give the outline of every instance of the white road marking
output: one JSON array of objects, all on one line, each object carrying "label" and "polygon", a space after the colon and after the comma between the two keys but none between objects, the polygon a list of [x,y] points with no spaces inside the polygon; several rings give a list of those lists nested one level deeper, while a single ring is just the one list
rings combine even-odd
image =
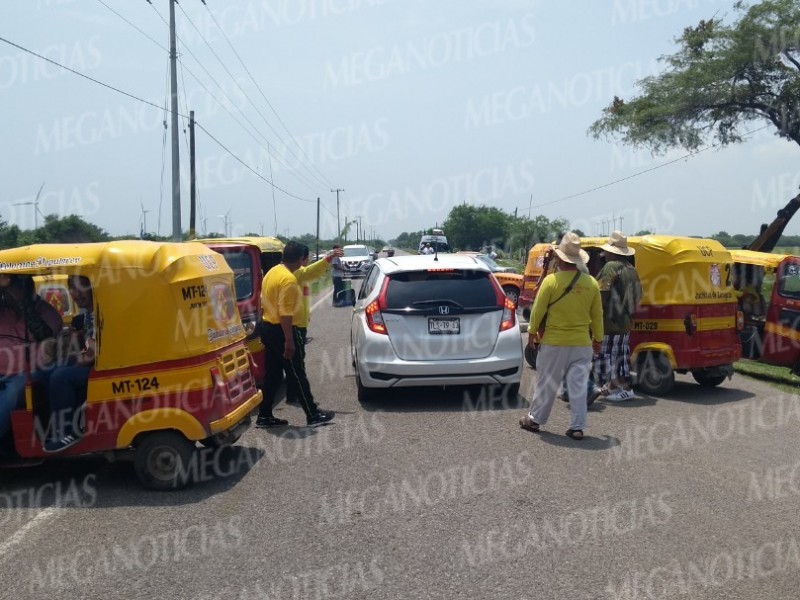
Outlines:
[{"label": "white road marking", "polygon": [[18,544],[23,541],[27,534],[56,515],[58,511],[56,507],[49,507],[39,512],[36,516],[8,538],[0,547],[0,562],[9,557],[11,549]]},{"label": "white road marking", "polygon": [[320,304],[332,295],[332,289],[326,291],[319,300],[312,305],[310,309],[312,311],[316,309]]}]

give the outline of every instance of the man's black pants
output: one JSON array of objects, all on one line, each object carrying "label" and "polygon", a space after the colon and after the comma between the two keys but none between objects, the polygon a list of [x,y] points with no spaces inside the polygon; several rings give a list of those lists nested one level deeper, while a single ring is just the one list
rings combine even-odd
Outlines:
[{"label": "man's black pants", "polygon": [[263,398],[259,413],[259,418],[266,418],[271,417],[274,403],[285,372],[287,381],[287,396],[297,398],[307,417],[316,413],[318,408],[314,401],[305,369],[305,348],[297,328],[293,326],[292,331],[294,336],[295,352],[291,361],[283,358],[285,342],[282,326],[262,322],[261,339],[265,347],[265,379],[263,387]]},{"label": "man's black pants", "polygon": [[340,304],[342,299],[341,298],[339,292],[343,291],[344,285],[343,278],[332,276],[333,287],[332,305],[336,306]]}]

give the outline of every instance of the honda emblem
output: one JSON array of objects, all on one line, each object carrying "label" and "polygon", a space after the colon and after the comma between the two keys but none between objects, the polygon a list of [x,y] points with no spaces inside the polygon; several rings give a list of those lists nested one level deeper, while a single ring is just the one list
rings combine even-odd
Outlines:
[{"label": "honda emblem", "polygon": [[438,307],[439,313],[442,315],[448,315],[450,311],[450,307],[445,305],[443,305]]}]

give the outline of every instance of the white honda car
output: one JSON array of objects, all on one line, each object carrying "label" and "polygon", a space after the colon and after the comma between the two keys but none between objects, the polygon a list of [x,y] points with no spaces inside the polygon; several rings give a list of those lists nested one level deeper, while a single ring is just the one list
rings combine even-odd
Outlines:
[{"label": "white honda car", "polygon": [[379,259],[372,265],[358,295],[351,323],[351,350],[360,402],[367,401],[376,396],[380,389],[421,386],[502,385],[513,398],[518,392],[523,370],[523,346],[513,303],[508,299],[486,264],[472,256],[441,255],[413,255]]}]

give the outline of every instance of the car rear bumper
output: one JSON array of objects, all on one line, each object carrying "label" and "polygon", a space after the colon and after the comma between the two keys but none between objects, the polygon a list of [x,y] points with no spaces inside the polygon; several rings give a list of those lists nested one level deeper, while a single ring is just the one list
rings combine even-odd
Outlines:
[{"label": "car rear bumper", "polygon": [[398,359],[385,361],[359,360],[358,365],[360,379],[365,387],[376,388],[435,386],[507,384],[519,383],[522,377],[523,359],[520,347],[520,355],[503,358],[495,356],[480,359],[443,361],[407,361]]}]

